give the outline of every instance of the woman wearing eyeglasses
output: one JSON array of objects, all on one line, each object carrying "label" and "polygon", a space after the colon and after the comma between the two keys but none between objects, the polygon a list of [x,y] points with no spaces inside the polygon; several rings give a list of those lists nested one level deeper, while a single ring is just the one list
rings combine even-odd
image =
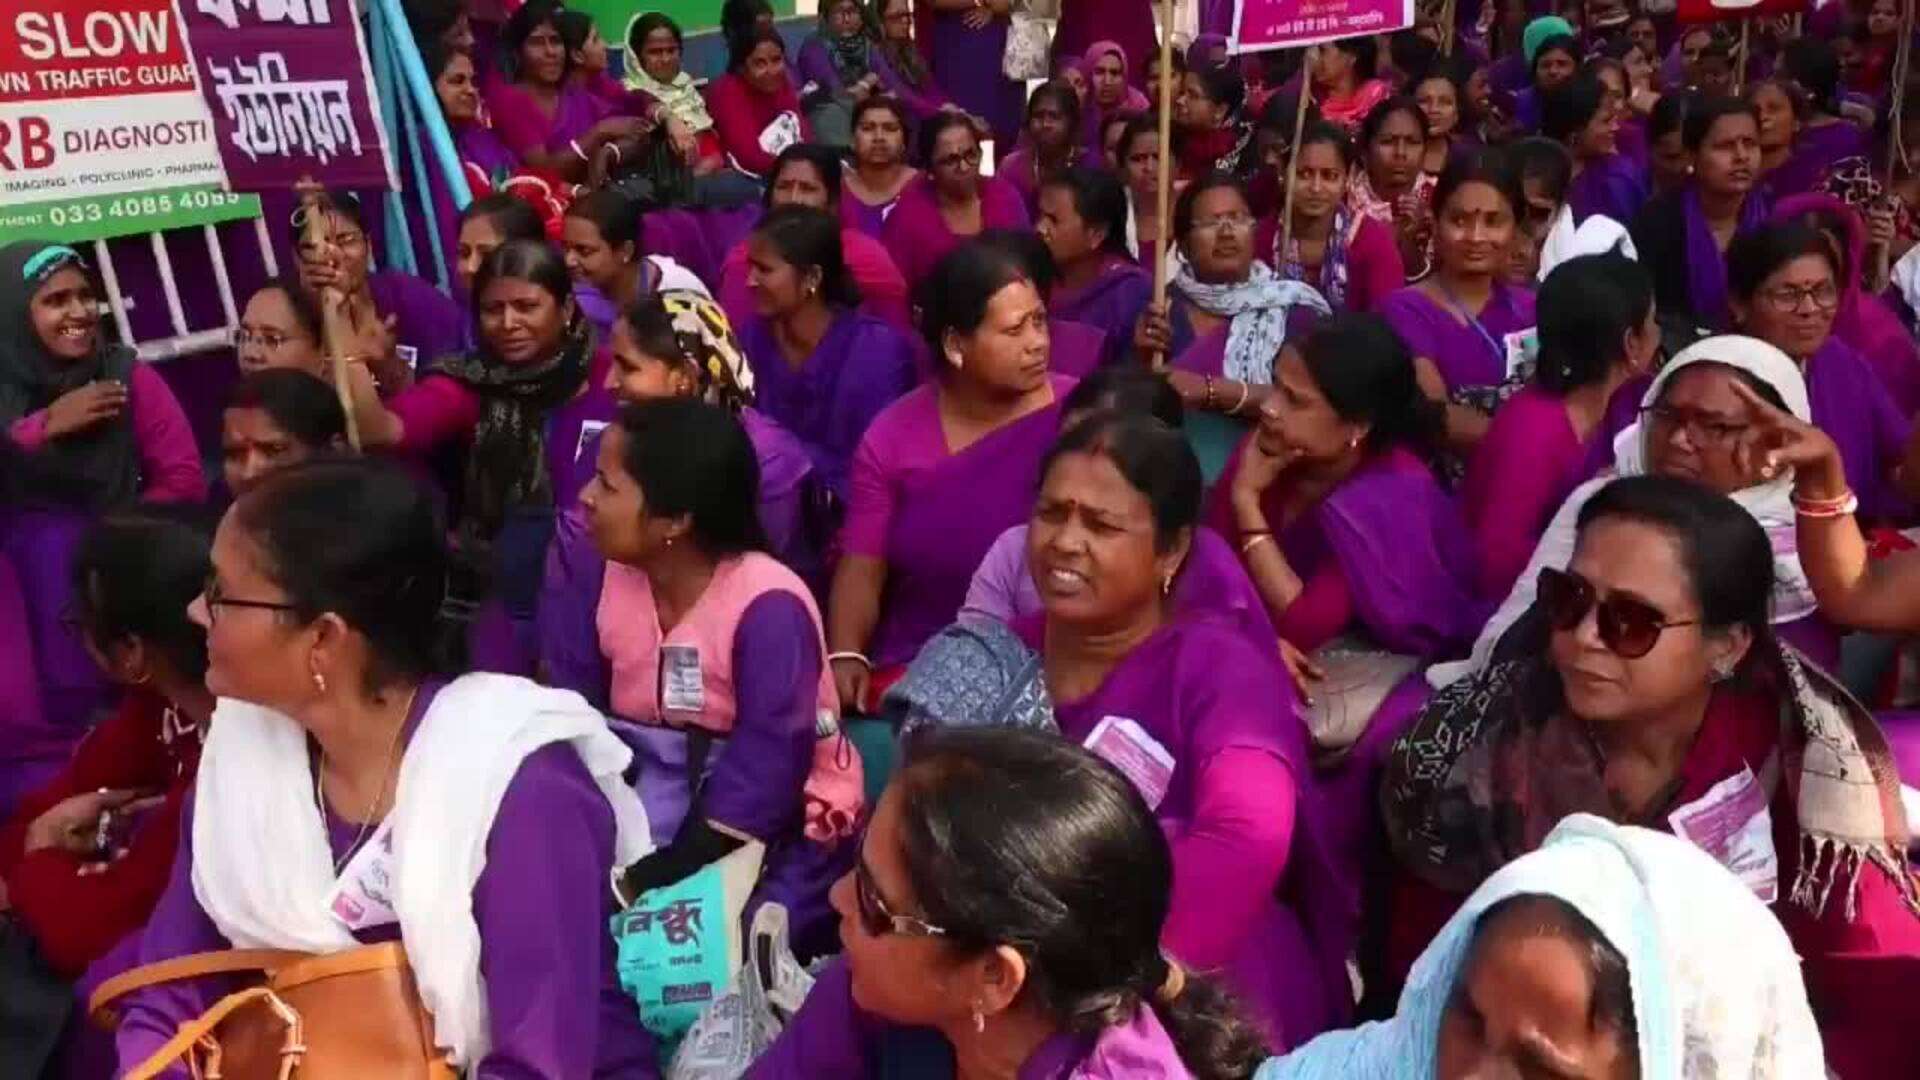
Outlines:
[{"label": "woman wearing eyeglasses", "polygon": [[1325,300],[1312,286],[1282,279],[1256,257],[1256,223],[1244,183],[1228,173],[1212,173],[1187,186],[1175,204],[1171,225],[1184,261],[1171,281],[1167,305],[1148,304],[1134,331],[1134,351],[1143,360],[1158,354],[1170,365],[1169,378],[1189,412],[1188,431],[1207,475],[1217,475],[1231,449],[1272,392],[1274,356],[1284,341],[1298,334],[1312,317],[1332,314]]},{"label": "woman wearing eyeglasses", "polygon": [[[450,565],[445,528],[428,493],[390,465],[359,459],[315,462],[276,474],[245,493],[223,519],[211,549],[212,574],[188,613],[206,632],[208,690],[221,697],[182,816],[180,855],[138,946],[142,964],[244,945],[330,955],[382,942],[398,942],[432,1014],[432,1039],[473,1075],[647,1076],[655,1050],[616,977],[607,885],[612,867],[630,865],[650,850],[645,810],[622,775],[633,755],[578,696],[502,675],[447,676],[442,611]],[[217,977],[179,980],[134,992],[123,1001],[117,1047],[123,1072],[142,1064],[232,987]],[[336,896],[365,897],[391,895],[391,904],[335,904]]]},{"label": "woman wearing eyeglasses", "polygon": [[1920,955],[1920,888],[1906,867],[1907,828],[1887,740],[1873,719],[1824,672],[1775,640],[1767,611],[1776,557],[1764,529],[1736,502],[1689,481],[1662,476],[1615,480],[1585,504],[1567,568],[1542,572],[1535,615],[1515,656],[1437,695],[1396,749],[1381,796],[1399,868],[1395,925],[1402,959],[1409,958],[1467,893],[1493,872],[1535,848],[1567,815],[1586,813],[1670,832],[1705,849],[1772,907],[1801,958],[1829,1064],[1841,1075],[1889,1075],[1870,1053],[1910,1028],[1888,990]]},{"label": "woman wearing eyeglasses", "polygon": [[882,228],[881,238],[911,288],[917,286],[943,257],[967,239],[993,228],[1029,229],[1031,220],[1026,202],[1016,188],[1005,179],[981,175],[982,147],[973,122],[963,114],[943,112],[922,124],[918,139],[919,163],[924,171],[906,185]]},{"label": "woman wearing eyeglasses", "polygon": [[295,278],[272,278],[261,285],[245,303],[234,340],[235,353],[240,373],[244,376],[272,368],[291,368],[331,381],[331,365],[325,351],[322,314],[318,298]]},{"label": "woman wearing eyeglasses", "polygon": [[1770,225],[1737,239],[1729,249],[1729,301],[1735,323],[1744,331],[1779,348],[1803,367],[1812,408],[1811,422],[1828,432],[1840,445],[1850,484],[1861,500],[1861,514],[1872,520],[1906,520],[1920,496],[1920,442],[1911,419],[1902,413],[1872,367],[1833,331],[1842,296],[1839,283],[1843,278],[1832,242],[1819,231],[1802,224]]},{"label": "woman wearing eyeglasses", "polygon": [[[1822,192],[1782,198],[1774,207],[1774,221],[1801,223],[1822,232],[1839,258],[1840,297],[1833,324],[1833,335],[1854,349],[1875,370],[1902,413],[1910,416],[1920,409],[1920,345],[1889,303],[1863,284],[1872,259],[1869,228],[1860,211],[1840,198]],[[1911,144],[1920,152],[1920,137]]]},{"label": "woman wearing eyeglasses", "polygon": [[781,1037],[747,1074],[753,1080],[799,1080],[828,1076],[857,1080],[885,1075],[1071,1077],[1081,1080],[1230,1080],[1248,1077],[1259,1063],[1262,1042],[1211,980],[1167,959],[1159,948],[1178,874],[1168,840],[1128,778],[1074,744],[1043,733],[993,729],[926,732],[909,741],[906,762],[876,806],[856,869],[832,889],[846,953],[825,971]]}]

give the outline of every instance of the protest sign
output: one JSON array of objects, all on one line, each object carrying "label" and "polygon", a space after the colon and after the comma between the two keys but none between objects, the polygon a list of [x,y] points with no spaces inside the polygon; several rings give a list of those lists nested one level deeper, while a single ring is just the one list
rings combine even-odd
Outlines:
[{"label": "protest sign", "polygon": [[0,18],[0,242],[29,238],[77,242],[254,216],[259,212],[258,200],[226,193],[212,125],[196,83],[171,0],[10,0]]},{"label": "protest sign", "polygon": [[242,192],[286,189],[304,176],[317,176],[332,187],[396,189],[385,130],[376,106],[366,44],[354,0],[175,0],[231,188]]},{"label": "protest sign", "polygon": [[1392,33],[1413,26],[1416,0],[1236,0],[1231,52],[1242,53],[1303,46],[1355,36]]}]

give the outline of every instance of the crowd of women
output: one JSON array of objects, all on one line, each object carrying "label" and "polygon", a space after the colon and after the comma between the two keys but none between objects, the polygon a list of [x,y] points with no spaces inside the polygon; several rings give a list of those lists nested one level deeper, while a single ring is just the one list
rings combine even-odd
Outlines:
[{"label": "crowd of women", "polygon": [[[1920,1074],[1920,883],[1909,860],[1920,781],[1920,717],[1905,636],[1919,632],[1920,364],[1910,297],[1920,197],[1898,135],[1895,4],[1835,2],[1797,22],[1686,26],[1622,0],[1434,5],[1404,34],[1231,58],[1220,4],[1201,4],[1202,36],[1163,69],[1147,2],[1064,3],[1049,78],[1031,91],[1002,76],[1007,0],[828,0],[794,55],[761,0],[726,3],[727,73],[701,85],[672,18],[639,16],[616,65],[592,18],[542,0],[497,19],[458,0],[407,3],[476,198],[422,193],[454,274],[450,293],[375,263],[383,222],[355,192],[309,189],[284,227],[295,273],[250,284],[229,354],[148,366],[112,336],[94,267],[58,242],[0,246],[0,1018],[0,1049],[55,1076],[186,1075],[237,985],[230,968],[168,964],[237,949],[399,956],[434,1052],[471,1077],[661,1076],[681,1034],[640,1002],[610,918],[717,865],[749,868],[739,927],[774,909],[816,981],[750,1070],[752,1077],[1906,1077]],[[219,415],[183,406],[188,364],[222,369]],[[1172,160],[1160,156],[1158,80],[1172,83]]]}]

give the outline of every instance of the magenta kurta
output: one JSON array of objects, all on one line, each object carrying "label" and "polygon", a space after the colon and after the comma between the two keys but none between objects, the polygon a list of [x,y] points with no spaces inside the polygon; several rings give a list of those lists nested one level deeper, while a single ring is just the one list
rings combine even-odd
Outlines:
[{"label": "magenta kurta", "polygon": [[[928,275],[941,258],[958,246],[965,237],[955,234],[942,217],[931,179],[922,174],[907,185],[883,227],[881,238],[911,288]],[[1031,222],[1025,203],[1017,189],[1003,179],[983,176],[980,181],[982,229],[1029,229]]]}]

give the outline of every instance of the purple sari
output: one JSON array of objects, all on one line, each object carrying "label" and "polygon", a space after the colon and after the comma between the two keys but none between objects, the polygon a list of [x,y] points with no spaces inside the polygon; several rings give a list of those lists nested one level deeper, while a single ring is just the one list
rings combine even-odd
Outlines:
[{"label": "purple sari", "polygon": [[1129,85],[1134,88],[1144,85],[1145,66],[1156,51],[1157,38],[1152,0],[1061,0],[1059,21],[1051,43],[1051,56],[1056,63],[1064,57],[1081,56],[1089,67],[1103,45],[1116,47],[1122,56]]},{"label": "purple sari", "polygon": [[[1697,185],[1689,183],[1680,196],[1689,305],[1692,313],[1698,323],[1717,331],[1725,331],[1731,324],[1725,256],[1717,244],[1701,205]],[[1756,189],[1742,203],[1736,235],[1748,232],[1764,223],[1768,213],[1765,201]]]},{"label": "purple sari", "polygon": [[1085,286],[1075,289],[1060,286],[1055,288],[1048,304],[1051,317],[1093,326],[1106,333],[1110,350],[1109,359],[1117,359],[1130,348],[1137,321],[1152,296],[1152,276],[1129,260],[1110,256],[1097,276]]},{"label": "purple sari", "polygon": [[1068,380],[1055,376],[1055,402],[997,430],[927,468],[900,472],[893,477],[893,508],[885,540],[886,582],[879,621],[871,638],[869,653],[878,667],[909,663],[930,637],[954,620],[964,601],[975,570],[1002,532],[1030,518],[1040,462],[1057,437]]},{"label": "purple sari", "polygon": [[957,106],[986,121],[1000,147],[1012,147],[1019,134],[1024,95],[1021,85],[1003,77],[1001,65],[1011,21],[1005,16],[996,16],[979,30],[970,29],[964,22],[970,12],[932,11],[932,4],[916,5],[917,39],[927,51],[932,77]]},{"label": "purple sari", "polygon": [[[63,766],[74,746],[112,704],[113,692],[76,632],[63,621],[69,606],[73,557],[94,520],[81,512],[51,509],[14,509],[0,515],[0,555],[19,588],[10,609],[26,631],[24,637],[6,637],[7,664],[26,686],[38,686],[37,698],[14,707],[13,699],[0,699],[0,771],[20,763],[19,795],[39,785],[29,775],[47,761]],[[0,790],[9,784],[0,776]]]},{"label": "purple sari", "polygon": [[1450,390],[1495,386],[1507,378],[1506,336],[1535,326],[1535,298],[1531,291],[1496,282],[1489,300],[1476,317],[1435,299],[1419,286],[1408,286],[1388,296],[1378,311],[1405,342],[1416,358],[1424,357],[1434,363]]},{"label": "purple sari", "polygon": [[[424,372],[433,361],[462,352],[467,336],[467,323],[458,304],[423,279],[395,271],[383,271],[370,275],[368,284],[377,313],[396,317],[395,333],[401,357],[417,375]],[[454,256],[450,250],[447,254],[450,265]]]},{"label": "purple sari", "polygon": [[10,817],[21,798],[49,782],[65,765],[78,739],[79,731],[64,731],[45,722],[31,621],[19,578],[10,559],[0,552],[0,638],[10,645],[0,652],[0,700],[8,704],[0,719],[0,816]]},{"label": "purple sari", "polygon": [[1903,460],[1913,429],[1913,420],[1902,414],[1872,368],[1854,350],[1833,335],[1804,365],[1813,422],[1834,440],[1840,451],[1848,483],[1859,499],[1861,517],[1882,522],[1906,522],[1912,518],[1914,504],[1893,484],[1893,476]]},{"label": "purple sari", "polygon": [[1594,214],[1608,217],[1624,226],[1633,221],[1649,194],[1645,172],[1624,155],[1616,153],[1588,162],[1569,187],[1566,200],[1576,226]]},{"label": "purple sari", "polygon": [[1785,161],[1761,179],[1772,198],[1776,200],[1816,190],[1822,186],[1830,169],[1843,159],[1859,157],[1870,158],[1874,156],[1874,143],[1871,133],[1853,123],[1842,121],[1803,128],[1790,155]]},{"label": "purple sari", "polygon": [[874,417],[920,381],[912,342],[887,323],[853,311],[841,311],[813,353],[797,367],[784,358],[769,322],[757,316],[740,324],[738,337],[755,373],[758,409],[805,445],[817,476],[842,499],[846,499],[848,470],[854,452]]},{"label": "purple sari", "polygon": [[1086,324],[1056,317],[1049,319],[1050,349],[1050,370],[1056,374],[1069,376],[1077,380],[1104,364],[1110,358],[1112,342],[1104,331]]},{"label": "purple sari", "polygon": [[570,82],[560,90],[552,115],[547,114],[524,88],[503,80],[487,86],[485,97],[496,135],[508,150],[524,162],[534,152],[554,153],[571,152],[570,144],[584,136],[614,111],[613,106],[576,83]]},{"label": "purple sari", "polygon": [[[1291,839],[1281,877],[1267,888],[1268,900],[1254,918],[1241,926],[1233,957],[1221,973],[1279,1044],[1292,1047],[1346,1021],[1350,1013],[1345,963],[1359,883],[1340,875],[1324,843],[1324,819],[1295,695],[1274,652],[1263,643],[1246,638],[1235,623],[1198,615],[1167,623],[1120,661],[1095,691],[1075,702],[1054,701],[1055,718],[1064,737],[1083,743],[1106,716],[1131,719],[1175,758],[1174,773],[1154,813],[1177,846],[1192,820],[1204,813],[1208,765],[1222,753],[1252,749],[1273,755],[1293,774],[1296,795]],[[1176,925],[1207,921],[1208,897],[1182,898],[1202,909],[1170,912],[1167,936],[1178,937]],[[1029,618],[1015,627],[1030,647],[1036,647],[1044,620]],[[1202,858],[1215,852],[1195,849],[1189,857]]]}]

